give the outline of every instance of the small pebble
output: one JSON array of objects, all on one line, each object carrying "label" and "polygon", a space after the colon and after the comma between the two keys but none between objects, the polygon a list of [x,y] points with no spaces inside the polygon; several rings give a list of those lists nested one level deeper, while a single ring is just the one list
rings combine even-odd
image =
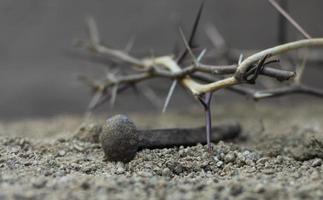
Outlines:
[{"label": "small pebble", "polygon": [[174,161],[176,162],[169,162],[165,165],[172,171],[174,172],[172,173],[178,174],[182,173],[183,169],[182,165],[181,164],[181,163]]},{"label": "small pebble", "polygon": [[321,173],[317,170],[316,170],[309,176],[314,180],[320,180],[321,178]]},{"label": "small pebble", "polygon": [[58,156],[62,157],[66,155],[66,151],[62,150],[61,150],[59,151],[58,152]]},{"label": "small pebble", "polygon": [[283,161],[283,157],[279,155],[278,155],[274,161],[275,164],[281,164]]},{"label": "small pebble", "polygon": [[263,173],[268,175],[276,173],[275,172],[275,170],[273,169],[267,168],[269,169],[266,169],[262,170]]},{"label": "small pebble", "polygon": [[317,167],[322,165],[322,160],[320,159],[316,159],[312,162],[311,166],[313,167]]},{"label": "small pebble", "polygon": [[216,164],[217,167],[222,167],[224,163],[222,162],[224,161],[218,161]]},{"label": "small pebble", "polygon": [[253,173],[257,171],[258,170],[254,167],[251,167],[247,169],[247,173]]},{"label": "small pebble", "polygon": [[80,186],[83,190],[88,190],[91,186],[89,182],[88,181],[84,181]]},{"label": "small pebble", "polygon": [[267,157],[262,157],[264,158],[259,158],[261,159],[257,160],[257,164],[264,164],[269,161],[269,158]]},{"label": "small pebble", "polygon": [[235,154],[231,152],[231,153],[226,154],[225,158],[224,156],[224,160],[226,163],[233,162],[235,159]]},{"label": "small pebble", "polygon": [[45,179],[37,179],[39,180],[34,180],[32,183],[33,187],[39,189],[45,187],[45,186],[47,182],[47,180]]},{"label": "small pebble", "polygon": [[243,192],[243,188],[242,185],[241,185],[237,183],[236,183],[232,185],[230,189],[230,194],[234,196],[237,196]]},{"label": "small pebble", "polygon": [[216,156],[215,156],[212,158],[216,161],[219,161],[219,158]]},{"label": "small pebble", "polygon": [[265,186],[264,185],[259,183],[258,185],[257,183],[254,189],[256,193],[261,193],[265,192]]},{"label": "small pebble", "polygon": [[125,171],[126,170],[122,167],[118,167],[116,171],[116,174],[123,174]]},{"label": "small pebble", "polygon": [[162,176],[170,176],[171,174],[171,170],[168,168],[164,168],[162,172]]},{"label": "small pebble", "polygon": [[182,150],[178,150],[180,151],[178,152],[180,157],[185,157],[186,155],[186,154],[185,150],[181,149]]},{"label": "small pebble", "polygon": [[255,163],[250,159],[246,159],[245,162],[247,165],[251,166],[255,166]]},{"label": "small pebble", "polygon": [[140,172],[136,173],[140,176],[145,177],[151,177],[154,175],[152,173],[145,171]]}]

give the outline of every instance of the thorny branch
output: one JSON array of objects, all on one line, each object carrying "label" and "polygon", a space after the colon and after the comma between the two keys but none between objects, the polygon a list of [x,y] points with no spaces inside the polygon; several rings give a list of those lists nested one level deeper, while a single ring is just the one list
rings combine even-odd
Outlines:
[{"label": "thorny branch", "polygon": [[[95,21],[91,17],[87,20],[89,39],[88,41],[79,41],[79,45],[96,54],[103,55],[119,64],[125,65],[126,68],[121,68],[128,73],[121,74],[115,73],[108,73],[104,80],[99,81],[91,79],[85,76],[80,77],[86,84],[92,88],[95,94],[89,106],[92,109],[110,99],[110,102],[114,102],[117,94],[131,88],[136,88],[137,83],[155,78],[166,78],[173,81],[163,110],[165,110],[171,97],[177,83],[187,90],[195,97],[199,99],[205,110],[206,118],[206,129],[209,149],[211,149],[210,143],[211,111],[210,107],[213,92],[222,89],[227,89],[240,94],[250,96],[255,99],[274,97],[297,93],[307,94],[319,97],[323,97],[323,90],[315,89],[301,83],[302,72],[297,76],[292,85],[275,89],[255,90],[250,88],[242,87],[241,84],[255,84],[259,75],[275,79],[279,81],[285,81],[296,77],[296,73],[292,71],[271,67],[279,62],[277,59],[269,60],[275,56],[287,53],[294,50],[312,47],[323,47],[323,38],[310,38],[278,45],[252,54],[244,60],[240,53],[238,63],[229,65],[215,65],[202,63],[201,60],[207,50],[203,50],[197,59],[192,50],[195,46],[193,42],[199,20],[201,16],[203,3],[197,14],[188,42],[180,28],[180,33],[186,48],[178,57],[171,55],[159,56],[155,57],[149,56],[142,58],[135,57],[126,51],[112,48],[102,44]],[[224,39],[214,26],[208,26],[206,32],[215,47],[220,53],[220,57],[227,57],[232,56],[233,52],[227,45]],[[191,63],[185,66],[184,61],[189,56]],[[305,33],[304,29],[300,28],[299,30]],[[293,18],[285,13],[287,17]],[[303,65],[301,72],[305,69]],[[269,1],[276,5],[274,1]]]},{"label": "thorny branch", "polygon": [[[259,61],[263,57],[269,55],[271,56],[283,53],[298,48],[314,46],[323,46],[323,39],[313,39],[301,41],[297,41],[293,43],[289,43],[272,48],[258,53],[251,56],[246,59],[239,65],[217,66],[198,63],[182,68],[178,65],[173,56],[162,56],[153,58],[149,57],[140,59],[141,58],[136,58],[124,51],[110,48],[98,43],[99,39],[95,39],[86,43],[84,41],[82,45],[93,52],[110,57],[110,58],[119,60],[129,65],[138,72],[137,73],[118,77],[114,76],[114,80],[107,78],[100,87],[103,90],[118,84],[129,83],[131,84],[148,79],[159,77],[172,79],[176,79],[187,89],[192,92],[193,95],[198,96],[208,92],[217,91],[215,90],[246,82],[240,77],[249,73],[249,67],[252,67],[255,62]],[[236,74],[234,76],[208,84],[202,84],[190,78],[189,75],[195,72],[202,72],[217,75],[223,75]],[[291,79],[296,73],[288,71],[274,68],[266,67],[258,73],[262,75],[273,77],[281,81]],[[89,28],[96,27],[93,20],[89,20]],[[236,78],[237,74],[243,74],[238,78]],[[96,36],[90,36],[90,38],[97,38]],[[91,33],[98,32],[96,31],[88,31]],[[264,62],[263,65],[270,63],[270,62]]]},{"label": "thorny branch", "polygon": [[[114,86],[124,84],[134,84],[141,81],[158,77],[173,79],[179,80],[182,86],[190,91],[193,95],[198,96],[208,92],[213,92],[220,89],[247,82],[244,76],[250,73],[250,71],[255,63],[265,57],[267,58],[276,55],[282,54],[289,51],[302,48],[309,47],[323,46],[323,38],[316,38],[314,39],[306,39],[288,43],[264,50],[250,56],[243,61],[238,65],[217,66],[198,63],[182,68],[177,63],[172,56],[164,56],[153,58],[149,57],[140,59],[134,57],[123,51],[109,48],[100,44],[93,40],[88,43],[83,43],[83,45],[92,51],[113,58],[131,65],[138,72],[133,74],[121,76],[116,76],[112,79],[107,79],[100,83],[102,85],[96,85],[96,87],[103,91]],[[262,75],[271,77],[281,81],[290,79],[295,76],[294,72],[267,67],[264,67],[259,73]],[[233,74],[233,76],[206,84],[202,84],[188,76],[195,72],[202,72],[215,75],[228,75]],[[92,19],[89,27],[95,27]],[[94,82],[87,80],[88,83],[93,86]],[[91,36],[92,39],[97,37]],[[93,33],[97,31],[89,31]],[[263,65],[267,64],[265,61]]]}]

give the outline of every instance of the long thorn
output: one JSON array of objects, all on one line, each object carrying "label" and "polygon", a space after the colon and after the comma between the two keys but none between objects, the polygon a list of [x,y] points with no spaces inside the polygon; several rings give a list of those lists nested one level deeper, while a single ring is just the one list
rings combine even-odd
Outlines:
[{"label": "long thorn", "polygon": [[135,42],[135,38],[137,37],[133,36],[132,36],[127,43],[125,48],[124,51],[128,53],[130,52],[133,47]]},{"label": "long thorn", "polygon": [[308,51],[306,51],[302,54],[304,54],[303,59],[301,64],[297,66],[296,70],[296,74],[297,74],[294,80],[296,84],[301,84],[301,81],[303,76],[307,61]]},{"label": "long thorn", "polygon": [[113,107],[114,107],[116,100],[118,92],[118,84],[116,84],[112,89],[110,102],[110,106]]},{"label": "long thorn", "polygon": [[90,41],[92,45],[96,45],[100,43],[99,34],[99,33],[96,22],[93,17],[88,17],[87,16],[86,21],[88,28],[88,36],[89,34]]},{"label": "long thorn", "polygon": [[212,44],[217,50],[221,50],[227,46],[226,42],[223,36],[218,30],[216,26],[212,24],[208,24],[205,28],[205,32],[209,40],[210,40]]},{"label": "long thorn", "polygon": [[201,61],[204,56],[206,52],[206,49],[203,49],[201,53],[200,53],[196,59],[198,63]]},{"label": "long thorn", "polygon": [[93,96],[88,106],[88,110],[92,110],[98,103],[102,96],[102,91],[97,91]]},{"label": "long thorn", "polygon": [[238,61],[239,66],[242,62],[243,60],[243,54],[240,54]]},{"label": "long thorn", "polygon": [[192,51],[190,46],[188,42],[185,37],[184,33],[181,27],[179,27],[179,31],[185,46],[188,53],[189,53],[193,60],[195,66],[199,65],[198,64],[194,54]]},{"label": "long thorn", "polygon": [[[194,44],[194,41],[196,34],[198,26],[202,13],[204,5],[204,0],[201,4],[196,17],[191,32],[190,37],[189,35],[188,46],[191,48],[193,48]],[[187,47],[186,50],[179,56],[177,60],[178,64],[181,64],[185,58],[187,54],[188,52],[189,54]]]},{"label": "long thorn", "polygon": [[211,131],[212,123],[211,106],[211,102],[213,93],[211,92],[207,93],[203,96],[198,98],[204,108],[205,114],[205,122],[206,130],[207,146],[210,153],[212,151],[211,140]]},{"label": "long thorn", "polygon": [[162,113],[165,113],[170,101],[171,97],[172,97],[177,84],[177,80],[174,80],[172,83],[171,87],[170,88],[163,107]]},{"label": "long thorn", "polygon": [[159,97],[155,92],[155,91],[148,86],[146,85],[141,85],[141,90],[137,90],[141,92],[152,105],[158,109],[161,109],[161,107],[163,103],[161,99]]},{"label": "long thorn", "polygon": [[305,36],[305,38],[309,39],[312,38],[296,21],[278,4],[275,0],[268,0],[271,4],[271,5],[275,7],[277,11],[287,19],[297,30]]},{"label": "long thorn", "polygon": [[206,124],[206,130],[207,144],[209,152],[213,151],[212,150],[211,141],[211,133],[212,121],[211,110],[210,106],[211,108],[212,93],[206,93],[205,98],[205,100],[207,105],[207,109],[205,110]]},{"label": "long thorn", "polygon": [[207,145],[209,151],[213,150],[212,149],[210,135],[211,137],[212,118],[211,120],[211,110],[209,106],[208,108],[205,112],[206,127],[206,131]]}]

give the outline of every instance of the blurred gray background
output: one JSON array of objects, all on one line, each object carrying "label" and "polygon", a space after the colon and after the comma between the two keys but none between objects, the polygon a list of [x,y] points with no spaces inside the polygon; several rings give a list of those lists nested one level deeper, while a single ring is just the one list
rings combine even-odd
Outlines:
[{"label": "blurred gray background", "polygon": [[[80,52],[72,46],[73,40],[77,38],[86,38],[84,20],[86,16],[93,16],[97,21],[101,35],[105,42],[117,48],[124,48],[129,38],[136,35],[134,51],[148,54],[152,50],[157,54],[171,53],[179,36],[177,26],[179,21],[185,30],[189,30],[201,1],[193,0],[77,0],[0,0],[0,7],[0,119],[6,119],[48,116],[67,113],[83,113],[90,99],[89,89],[76,81],[76,74],[93,74],[102,72],[104,68],[103,64],[92,62],[72,52]],[[269,4],[266,0],[207,0],[201,21],[201,27],[209,22],[214,23],[230,45],[239,48],[265,48],[277,44],[277,29],[278,13]],[[323,1],[319,0],[289,0],[289,13],[313,36],[323,36],[322,12]],[[154,108],[141,96],[138,101],[133,101],[133,92],[119,95],[115,109],[130,109],[137,111],[144,107],[148,109]],[[164,98],[170,83],[166,81],[165,86],[159,84],[158,95]],[[309,74],[319,81],[323,72],[316,68]],[[200,45],[210,46],[202,30],[199,35]],[[291,41],[300,35],[289,26],[288,36]],[[176,95],[175,98],[181,98],[188,103],[194,102],[191,98],[185,95]],[[315,83],[319,86],[323,85]]]}]

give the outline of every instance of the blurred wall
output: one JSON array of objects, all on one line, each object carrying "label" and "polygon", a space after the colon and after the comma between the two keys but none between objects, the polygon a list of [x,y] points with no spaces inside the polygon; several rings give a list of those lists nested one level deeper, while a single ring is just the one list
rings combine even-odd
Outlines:
[{"label": "blurred wall", "polygon": [[[91,15],[97,20],[102,38],[109,44],[115,47],[123,48],[131,36],[136,35],[136,40],[134,50],[144,53],[148,53],[152,50],[157,54],[169,53],[173,50],[175,41],[179,39],[176,24],[180,21],[186,30],[189,30],[201,1],[191,0],[135,0],[16,0],[0,0],[0,7],[0,114],[0,118],[15,118],[20,117],[43,116],[66,113],[79,113],[84,111],[89,100],[89,94],[87,88],[77,82],[75,78],[78,73],[94,74],[104,70],[103,64],[95,63],[77,56],[73,52],[77,51],[72,47],[72,43],[75,38],[85,38],[84,23],[84,17]],[[276,44],[277,22],[277,13],[266,0],[207,0],[202,19],[201,27],[208,22],[214,23],[231,46],[242,48],[265,48]],[[306,30],[314,36],[319,36],[323,35],[322,16],[323,1],[317,0],[289,0],[289,11]],[[135,109],[130,100],[134,94],[130,94],[119,97],[116,109],[131,108]],[[203,45],[210,46],[204,34],[200,32],[199,39]],[[291,27],[289,33],[290,39],[295,39],[298,35]],[[159,86],[162,92],[163,87]],[[168,88],[168,84],[163,88]],[[161,93],[162,98],[165,93]]]}]

